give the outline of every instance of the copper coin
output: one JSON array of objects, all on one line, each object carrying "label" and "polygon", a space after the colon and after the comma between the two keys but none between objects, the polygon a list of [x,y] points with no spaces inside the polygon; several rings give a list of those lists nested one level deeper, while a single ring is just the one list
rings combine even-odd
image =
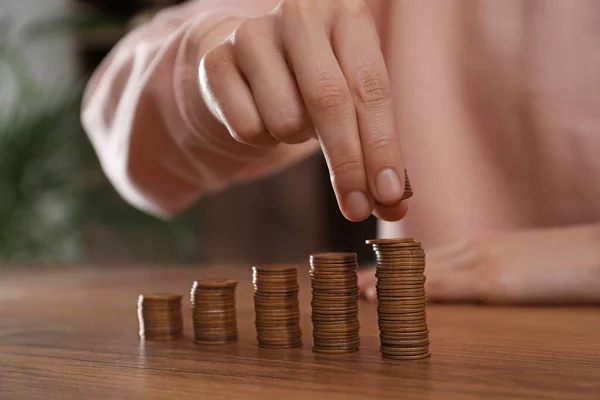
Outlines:
[{"label": "copper coin", "polygon": [[[422,274],[396,274],[392,275],[392,274],[386,275],[388,274],[376,274],[377,279],[376,283],[381,286],[399,284],[399,285],[414,284],[422,283],[426,281],[426,275]],[[424,280],[421,282],[410,281],[412,279],[417,280],[417,278]]]},{"label": "copper coin", "polygon": [[334,275],[325,276],[321,276],[317,275],[311,276],[311,282],[325,283],[329,283],[342,284],[347,285],[356,284],[358,280],[357,274],[353,273],[352,275],[339,277]]},{"label": "copper coin", "polygon": [[419,249],[408,248],[392,249],[381,249],[375,246],[374,248],[374,252],[376,256],[389,257],[393,257],[397,256],[401,258],[406,257],[422,257],[422,258],[426,257],[425,252]]},{"label": "copper coin", "polygon": [[419,321],[426,322],[426,313],[401,314],[383,313],[378,313],[378,320],[385,322],[410,322]]},{"label": "copper coin", "polygon": [[311,310],[325,310],[329,311],[333,313],[335,312],[339,312],[350,309],[354,309],[359,306],[357,301],[340,303],[328,302],[320,302],[315,298],[311,303]]},{"label": "copper coin", "polygon": [[355,339],[351,340],[339,341],[317,342],[313,343],[314,346],[320,349],[341,349],[354,348],[360,346],[360,339]]},{"label": "copper coin", "polygon": [[429,344],[429,335],[427,331],[416,334],[413,333],[381,332],[379,336],[382,341],[385,340],[390,342],[392,347],[396,346],[396,347],[400,346],[413,347],[419,344]]},{"label": "copper coin", "polygon": [[358,320],[357,315],[352,317],[346,316],[326,316],[328,317],[320,316],[313,316],[312,319],[313,326],[315,327],[314,329],[320,330],[321,328],[317,326],[321,323],[337,323],[341,325],[350,323]]},{"label": "copper coin", "polygon": [[328,308],[335,309],[351,307],[355,306],[359,304],[359,300],[356,296],[350,297],[346,297],[338,302],[335,301],[329,298],[325,299],[318,297],[314,296],[311,302],[311,308]]},{"label": "copper coin", "polygon": [[271,285],[292,286],[296,286],[298,283],[298,276],[296,275],[288,277],[284,277],[277,275],[272,275],[270,276],[255,276],[253,279],[253,284],[256,285],[260,284]]},{"label": "copper coin", "polygon": [[313,342],[316,343],[326,343],[331,341],[342,340],[351,341],[349,340],[354,340],[360,337],[358,332],[354,332],[352,333],[340,335],[326,335],[318,333],[312,335],[313,337]]},{"label": "copper coin", "polygon": [[323,323],[313,324],[313,332],[317,331],[321,333],[329,332],[332,333],[340,333],[338,334],[349,332],[353,332],[361,327],[356,323],[349,324],[345,323],[339,323],[335,322],[333,323]]},{"label": "copper coin", "polygon": [[320,317],[324,318],[333,317],[340,317],[349,318],[350,316],[354,317],[354,316],[358,315],[358,306],[353,309],[343,310],[334,310],[320,309],[312,308],[312,317]]},{"label": "copper coin", "polygon": [[267,292],[271,293],[292,292],[299,292],[299,286],[297,283],[293,285],[270,284],[260,283],[256,283],[252,285],[256,292]]},{"label": "copper coin", "polygon": [[418,283],[418,284],[413,282],[412,284],[394,284],[396,285],[388,284],[384,284],[376,286],[377,293],[382,294],[386,293],[393,297],[396,293],[402,293],[410,291],[424,291],[424,282]]},{"label": "copper coin", "polygon": [[214,280],[198,280],[193,283],[193,288],[200,289],[214,290],[225,289],[233,289],[237,287],[238,283],[237,281],[222,279],[218,279]]},{"label": "copper coin", "polygon": [[318,353],[335,355],[339,354],[343,354],[356,352],[359,350],[359,346],[358,346],[346,349],[325,349],[314,347],[313,348],[313,352]]},{"label": "copper coin", "polygon": [[415,321],[414,323],[410,323],[398,321],[378,321],[378,325],[381,332],[388,334],[389,333],[394,333],[423,332],[428,330],[428,326],[426,322],[422,322]]},{"label": "copper coin", "polygon": [[401,339],[390,338],[386,336],[380,336],[380,341],[381,345],[388,347],[400,347],[404,349],[410,349],[418,347],[429,346],[430,343],[429,338],[419,340]]},{"label": "copper coin", "polygon": [[410,238],[382,238],[378,239],[372,239],[366,240],[366,244],[376,245],[389,244],[397,245],[398,244],[411,244],[415,243],[414,239]]},{"label": "copper coin", "polygon": [[425,276],[425,265],[415,266],[407,266],[395,265],[391,266],[378,265],[376,271],[375,276],[380,279],[383,278],[394,278],[398,277],[401,278],[407,276]]},{"label": "copper coin", "polygon": [[357,253],[351,252],[320,252],[318,253],[314,253],[310,255],[310,260],[332,260],[330,259],[339,260],[357,260]]},{"label": "copper coin", "polygon": [[429,345],[425,345],[417,347],[400,347],[402,346],[396,347],[397,346],[380,345],[380,351],[388,354],[401,355],[412,355],[421,354],[429,352]]}]

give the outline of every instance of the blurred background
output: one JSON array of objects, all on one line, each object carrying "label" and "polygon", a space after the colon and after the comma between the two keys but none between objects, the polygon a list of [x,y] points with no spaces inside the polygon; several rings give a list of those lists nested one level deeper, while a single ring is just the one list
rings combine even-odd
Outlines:
[{"label": "blurred background", "polygon": [[97,158],[79,122],[80,98],[88,77],[113,46],[132,28],[147,21],[162,8],[181,2],[176,0],[2,0],[0,7],[0,265],[125,264],[164,264],[302,262],[313,251],[357,251],[362,262],[373,257],[363,240],[376,236],[376,227],[374,218],[359,224],[347,222],[339,212],[322,155],[318,154],[277,176],[247,185],[239,185],[201,200],[184,215],[172,221],[162,221],[140,212],[127,204],[118,196],[102,173]]}]

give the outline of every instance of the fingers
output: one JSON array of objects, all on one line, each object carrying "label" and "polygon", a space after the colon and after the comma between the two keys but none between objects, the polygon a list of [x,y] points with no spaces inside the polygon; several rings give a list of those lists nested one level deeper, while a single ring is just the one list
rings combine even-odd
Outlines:
[{"label": "fingers", "polygon": [[280,35],[276,29],[275,21],[272,15],[260,18],[247,20],[239,26],[233,38],[233,42],[236,61],[248,82],[263,122],[270,135],[279,141],[291,144],[303,143],[311,138],[314,132],[295,80],[287,64],[283,50]]},{"label": "fingers", "polygon": [[363,221],[373,213],[383,219],[393,221],[401,219],[406,213],[406,206],[400,202],[404,189],[404,166],[394,116],[394,110],[387,73],[376,30],[368,9],[362,0],[348,0],[337,2],[325,2],[313,0],[283,0],[272,13],[244,21],[229,39],[206,54],[200,65],[201,92],[211,112],[224,124],[235,139],[250,146],[272,146],[282,142],[292,144],[302,143],[316,136],[320,143],[330,172],[332,185],[341,211],[349,221]]},{"label": "fingers", "polygon": [[332,183],[340,208],[347,219],[354,221],[362,221],[370,216],[374,203],[367,186],[366,174],[355,111],[350,90],[331,47],[325,23],[309,11],[293,2],[287,2],[281,9],[283,23],[281,25],[283,41],[293,68],[300,91],[320,141],[329,169]]},{"label": "fingers", "polygon": [[277,144],[277,140],[270,136],[266,129],[251,91],[237,66],[231,42],[225,42],[207,53],[203,58],[200,64],[200,85],[202,94],[211,111],[228,129],[231,135],[237,140],[250,146],[271,146]]},{"label": "fingers", "polygon": [[362,2],[358,2],[356,8],[343,13],[333,22],[332,39],[333,48],[350,89],[358,120],[358,128],[370,191],[378,202],[385,205],[394,205],[401,199],[404,188],[404,167],[399,138],[396,127],[395,113],[386,66],[380,49],[379,38],[368,9]]}]

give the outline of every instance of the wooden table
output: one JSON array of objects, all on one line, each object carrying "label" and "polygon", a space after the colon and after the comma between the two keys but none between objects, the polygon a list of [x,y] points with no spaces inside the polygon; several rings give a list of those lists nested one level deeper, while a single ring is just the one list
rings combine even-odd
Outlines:
[{"label": "wooden table", "polygon": [[[301,293],[304,348],[291,350],[267,350],[256,347],[249,268],[214,267],[210,268],[157,268],[89,269],[75,268],[14,272],[2,270],[0,281],[0,400],[101,399],[347,399],[380,398],[409,399],[600,399],[600,308],[503,308],[499,307],[430,305],[428,309],[432,356],[428,361],[382,361],[378,349],[375,305],[361,303],[362,346],[360,352],[341,356],[318,355],[311,352],[310,295],[307,274],[302,274],[303,289]],[[221,346],[200,346],[193,344],[188,301],[184,302],[186,338],[168,343],[143,342],[139,340],[136,304],[138,294],[144,292],[176,292],[187,295],[194,280],[205,277],[224,277],[240,279],[237,295],[240,338],[237,344]]]}]

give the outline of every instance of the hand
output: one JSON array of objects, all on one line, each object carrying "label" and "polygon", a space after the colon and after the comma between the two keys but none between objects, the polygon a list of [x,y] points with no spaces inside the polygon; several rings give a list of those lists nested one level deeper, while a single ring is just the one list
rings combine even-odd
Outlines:
[{"label": "hand", "polygon": [[319,141],[327,162],[340,210],[350,221],[362,221],[373,213],[385,220],[398,220],[406,214],[406,205],[401,201],[404,185],[404,164],[396,128],[390,85],[377,33],[369,11],[362,0],[283,0],[270,14],[243,21],[228,39],[206,54],[200,63],[200,78],[202,95],[209,109],[234,139],[250,146],[269,147],[279,143],[298,144],[316,137]]},{"label": "hand", "polygon": [[[600,226],[595,226],[555,229],[544,229],[507,233],[494,233],[482,234],[467,243],[428,252],[426,260],[426,292],[429,300],[450,302],[461,301],[498,304],[600,303]],[[375,280],[373,269],[360,273],[359,282],[363,296],[373,299]]]}]

